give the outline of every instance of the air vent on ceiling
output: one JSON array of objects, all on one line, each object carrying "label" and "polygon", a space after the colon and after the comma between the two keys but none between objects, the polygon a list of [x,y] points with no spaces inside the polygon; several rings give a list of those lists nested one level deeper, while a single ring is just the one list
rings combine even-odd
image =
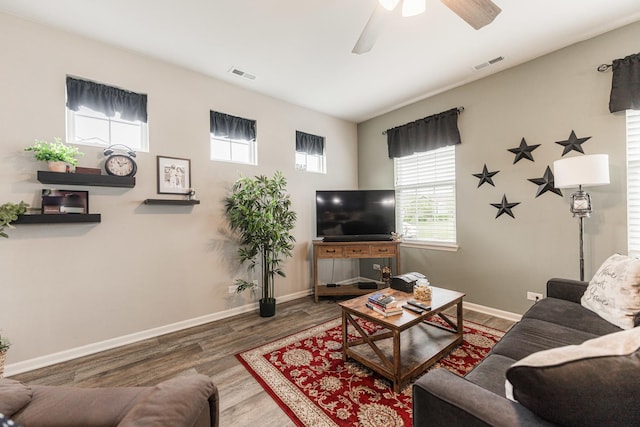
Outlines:
[{"label": "air vent on ceiling", "polygon": [[255,80],[256,76],[252,74],[246,72],[235,67],[231,67],[229,70],[230,73],[246,78],[251,80]]},{"label": "air vent on ceiling", "polygon": [[493,65],[504,60],[504,57],[500,56],[474,66],[473,68],[477,71],[482,69],[491,65]]}]

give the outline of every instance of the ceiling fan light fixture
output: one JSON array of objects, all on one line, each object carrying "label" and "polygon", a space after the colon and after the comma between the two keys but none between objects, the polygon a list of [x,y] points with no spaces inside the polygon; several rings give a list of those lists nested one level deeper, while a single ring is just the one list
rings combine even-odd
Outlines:
[{"label": "ceiling fan light fixture", "polygon": [[394,10],[395,8],[398,4],[400,0],[379,0],[380,5],[387,10],[390,11]]},{"label": "ceiling fan light fixture", "polygon": [[407,17],[414,16],[425,12],[426,8],[425,0],[403,0],[402,11],[402,16]]}]

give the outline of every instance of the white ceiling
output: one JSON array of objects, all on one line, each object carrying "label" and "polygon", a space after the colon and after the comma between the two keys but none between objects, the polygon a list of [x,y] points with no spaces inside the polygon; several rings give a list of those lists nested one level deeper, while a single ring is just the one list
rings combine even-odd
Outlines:
[{"label": "white ceiling", "polygon": [[[371,52],[356,56],[351,51],[378,0],[4,0],[0,0],[0,11],[61,28],[170,62],[289,102],[351,121],[360,122],[420,99],[486,76],[571,44],[640,20],[640,0],[493,0],[503,11],[492,23],[477,32],[437,0],[427,0],[427,13],[406,19],[392,13],[389,24]],[[505,61],[475,72],[473,66],[502,55]],[[256,76],[254,81],[228,73],[233,66]]]}]

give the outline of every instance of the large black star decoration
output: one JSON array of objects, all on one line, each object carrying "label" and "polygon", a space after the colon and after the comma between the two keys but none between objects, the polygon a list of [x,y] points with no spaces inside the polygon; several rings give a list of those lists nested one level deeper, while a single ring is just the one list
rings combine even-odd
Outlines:
[{"label": "large black star decoration", "polygon": [[590,139],[591,137],[578,138],[573,130],[572,130],[570,135],[568,139],[563,141],[557,141],[556,143],[564,146],[564,149],[562,155],[563,156],[573,150],[584,154],[581,144]]},{"label": "large black star decoration", "polygon": [[536,194],[536,198],[541,195],[548,191],[550,191],[562,197],[562,193],[560,189],[554,187],[554,176],[549,166],[548,165],[542,178],[528,179],[531,182],[538,185],[538,188]]},{"label": "large black star decoration", "polygon": [[520,202],[510,203],[507,200],[506,195],[503,194],[503,197],[501,203],[492,203],[490,204],[498,209],[498,210],[497,214],[495,218],[497,218],[501,216],[501,215],[505,213],[515,219],[515,216],[513,215],[512,208],[513,208],[521,203]]},{"label": "large black star decoration", "polygon": [[496,175],[496,174],[500,172],[498,171],[489,172],[487,168],[486,164],[484,164],[482,172],[477,174],[473,174],[473,176],[479,178],[479,182],[478,186],[479,188],[482,184],[487,183],[495,187],[495,185],[492,179],[492,177]]},{"label": "large black star decoration", "polygon": [[523,137],[520,144],[518,148],[507,149],[516,155],[513,164],[517,163],[521,159],[525,158],[531,161],[534,161],[532,154],[532,151],[539,147],[541,144],[532,145],[528,145]]}]

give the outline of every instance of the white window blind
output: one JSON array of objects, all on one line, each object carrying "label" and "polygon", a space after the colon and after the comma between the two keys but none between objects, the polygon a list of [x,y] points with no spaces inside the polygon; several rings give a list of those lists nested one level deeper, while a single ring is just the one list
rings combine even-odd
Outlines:
[{"label": "white window blind", "polygon": [[455,187],[455,146],[449,146],[430,151],[394,159],[395,177],[397,230],[403,234],[405,240],[452,244],[456,244],[456,210]]},{"label": "white window blind", "polygon": [[627,207],[628,239],[628,254],[634,256],[640,256],[640,110],[627,110],[627,182]]}]

